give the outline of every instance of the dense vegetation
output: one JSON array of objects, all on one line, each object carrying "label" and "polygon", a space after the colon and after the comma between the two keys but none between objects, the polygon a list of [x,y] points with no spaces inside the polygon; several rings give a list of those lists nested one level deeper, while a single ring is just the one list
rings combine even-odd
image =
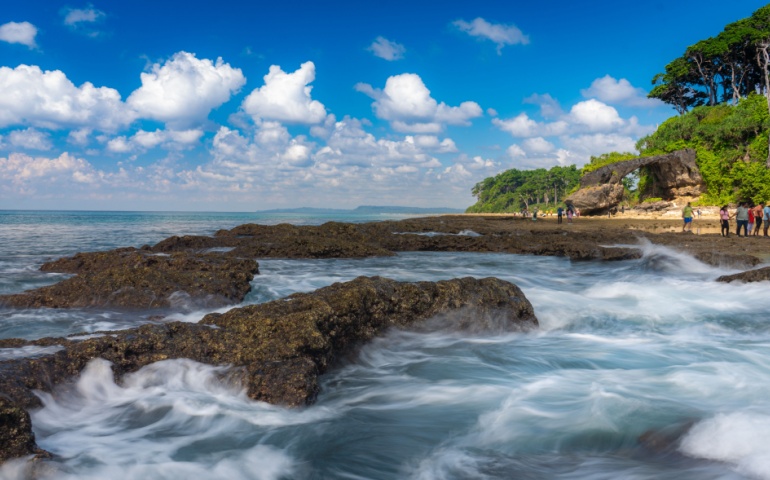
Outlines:
[{"label": "dense vegetation", "polygon": [[[594,157],[580,171],[574,166],[529,171],[509,170],[476,184],[471,191],[478,200],[467,212],[511,212],[536,205],[542,209],[555,206],[578,185],[580,175],[613,163],[641,156],[652,156],[692,147],[697,153],[697,162],[708,189],[698,203],[716,205],[741,201],[770,201],[770,153],[768,147],[770,91],[770,4],[754,12],[751,17],[727,25],[722,33],[688,47],[683,55],[666,65],[665,72],[655,76],[649,97],[660,99],[674,107],[680,115],[667,120],[652,134],[640,140],[636,146],[639,154],[614,152]],[[657,196],[650,174],[643,168],[624,179],[628,200],[632,203]]]},{"label": "dense vegetation", "polygon": [[466,210],[470,213],[508,212],[515,212],[536,205],[542,208],[554,207],[572,190],[579,184],[580,172],[575,165],[565,167],[556,166],[548,170],[543,168],[527,171],[523,170],[511,169],[501,173],[494,177],[489,177],[475,185],[472,190],[472,194],[477,197],[478,202]]},{"label": "dense vegetation", "polygon": [[[637,147],[643,156],[651,156],[686,148],[694,148],[697,153],[697,161],[708,190],[700,199],[701,204],[723,204],[741,200],[756,202],[770,200],[770,172],[764,163],[768,153],[768,128],[770,124],[767,105],[764,97],[753,93],[735,105],[700,106],[683,115],[668,119],[652,134],[638,141]],[[640,190],[645,190],[644,177],[639,186]]]},{"label": "dense vegetation", "polygon": [[727,25],[719,35],[698,42],[688,47],[682,56],[675,59],[665,66],[665,72],[657,74],[653,79],[654,87],[648,96],[652,98],[657,98],[671,105],[681,114],[692,108],[703,105],[713,106],[725,102],[737,103],[740,98],[744,98],[755,91],[770,95],[770,4],[757,10],[749,17]]}]

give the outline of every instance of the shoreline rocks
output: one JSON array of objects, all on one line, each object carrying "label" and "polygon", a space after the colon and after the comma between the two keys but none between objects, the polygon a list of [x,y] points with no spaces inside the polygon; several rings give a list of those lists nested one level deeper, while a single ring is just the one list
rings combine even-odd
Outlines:
[{"label": "shoreline rocks", "polygon": [[[92,359],[100,358],[111,362],[116,379],[157,361],[184,358],[214,365],[231,365],[252,399],[288,406],[302,406],[314,402],[319,391],[318,377],[359,346],[390,328],[408,328],[431,318],[431,328],[527,330],[538,324],[531,304],[516,285],[494,278],[479,279],[467,278],[435,282],[405,283],[379,277],[360,277],[352,281],[334,284],[311,293],[295,294],[281,300],[234,309],[222,314],[209,314],[197,324],[178,322],[143,326],[81,341],[62,339],[63,349],[50,355],[0,362],[0,390],[3,394],[0,411],[0,462],[23,455],[44,454],[34,443],[30,423],[21,411],[42,406],[35,390],[51,392],[78,375]],[[34,342],[16,341],[17,345]]]}]

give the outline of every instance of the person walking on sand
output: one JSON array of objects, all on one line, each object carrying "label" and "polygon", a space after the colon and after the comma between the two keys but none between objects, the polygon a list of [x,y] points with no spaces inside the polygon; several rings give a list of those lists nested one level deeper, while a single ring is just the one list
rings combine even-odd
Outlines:
[{"label": "person walking on sand", "polygon": [[755,212],[753,204],[749,204],[748,207],[749,208],[748,215],[749,216],[748,223],[748,235],[746,236],[751,236],[752,234],[755,221]]},{"label": "person walking on sand", "polygon": [[557,224],[562,224],[563,220],[564,209],[560,206],[557,209]]},{"label": "person walking on sand", "polygon": [[760,204],[755,207],[754,210],[755,223],[755,227],[753,235],[758,236],[761,227],[763,223],[764,209],[764,202],[760,202]]},{"label": "person walking on sand", "polygon": [[682,230],[683,234],[686,230],[687,231],[691,232],[692,223],[693,219],[693,210],[689,201],[682,211],[682,217],[684,222]]},{"label": "person walking on sand", "polygon": [[739,238],[741,229],[742,227],[744,231],[744,237],[747,236],[747,231],[749,215],[749,210],[745,201],[737,207],[735,215],[737,224],[737,234]]},{"label": "person walking on sand", "polygon": [[724,205],[719,212],[720,217],[721,233],[722,237],[729,237],[729,221],[732,217],[729,213],[727,205]]}]

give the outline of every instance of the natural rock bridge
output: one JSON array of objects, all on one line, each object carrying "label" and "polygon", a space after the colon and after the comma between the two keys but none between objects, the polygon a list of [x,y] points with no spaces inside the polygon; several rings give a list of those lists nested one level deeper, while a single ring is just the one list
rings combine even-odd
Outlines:
[{"label": "natural rock bridge", "polygon": [[672,200],[678,197],[688,196],[695,197],[700,195],[706,188],[696,162],[695,150],[685,149],[662,155],[632,159],[607,165],[584,175],[580,181],[580,189],[568,197],[565,202],[573,205],[586,214],[600,214],[618,206],[623,198],[624,188],[621,182],[625,176],[642,167],[650,167],[649,171],[653,178],[654,194],[668,200]]}]

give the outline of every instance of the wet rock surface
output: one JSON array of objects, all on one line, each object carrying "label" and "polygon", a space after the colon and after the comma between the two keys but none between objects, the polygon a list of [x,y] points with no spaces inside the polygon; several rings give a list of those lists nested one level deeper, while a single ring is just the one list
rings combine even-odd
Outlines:
[{"label": "wet rock surface", "polygon": [[[295,294],[281,300],[234,309],[222,314],[209,314],[197,324],[177,322],[143,326],[81,341],[58,339],[64,349],[46,356],[0,362],[0,423],[0,452],[0,461],[39,451],[34,444],[29,418],[24,410],[41,406],[40,400],[33,392],[37,390],[50,392],[78,375],[92,359],[101,358],[110,361],[116,378],[157,361],[184,358],[210,364],[232,366],[232,375],[240,379],[251,398],[276,404],[298,406],[313,403],[318,393],[318,376],[368,340],[392,327],[408,328],[431,318],[431,328],[447,328],[465,330],[491,329],[505,331],[533,328],[538,325],[532,306],[517,286],[495,278],[480,279],[466,278],[436,282],[403,283],[379,277],[360,277],[350,282],[335,284],[307,294]],[[18,339],[14,345],[35,344]]]},{"label": "wet rock surface", "polygon": [[179,252],[163,256],[137,249],[119,249],[106,252],[83,253],[67,258],[44,264],[41,271],[72,273],[77,275],[56,284],[17,294],[0,296],[0,304],[20,308],[41,308],[101,307],[108,306],[126,308],[168,308],[187,302],[210,307],[236,303],[242,300],[250,288],[250,282],[258,271],[258,265],[254,260],[226,257],[219,254],[206,254]]},{"label": "wet rock surface", "polygon": [[737,274],[721,276],[717,278],[717,281],[722,282],[729,283],[734,281],[751,282],[770,281],[770,267],[766,267],[742,272]]}]

